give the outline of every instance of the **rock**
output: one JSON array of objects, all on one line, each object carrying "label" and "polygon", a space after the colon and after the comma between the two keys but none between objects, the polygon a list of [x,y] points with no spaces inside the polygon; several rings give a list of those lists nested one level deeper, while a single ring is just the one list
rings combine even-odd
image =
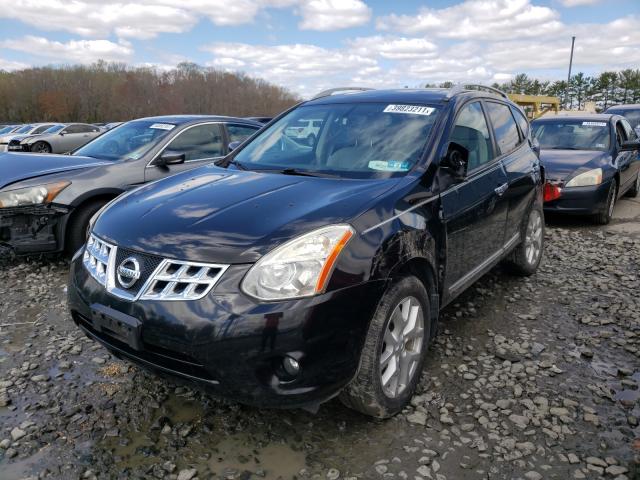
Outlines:
[{"label": "rock", "polygon": [[17,456],[18,454],[17,450],[13,449],[14,448],[10,448],[6,450],[5,454],[7,457],[8,458],[13,458]]},{"label": "rock", "polygon": [[13,440],[14,441],[16,441],[22,438],[26,435],[25,431],[17,427],[14,427],[11,431],[10,433]]},{"label": "rock", "polygon": [[568,453],[567,456],[568,460],[570,464],[576,464],[580,462],[578,456],[573,453]]},{"label": "rock", "polygon": [[180,470],[179,474],[178,472],[177,480],[190,480],[194,478],[197,474],[197,469],[193,468],[195,469],[186,469]]},{"label": "rock", "polygon": [[513,414],[512,414],[507,418],[517,426],[522,429],[526,428],[529,423],[529,419],[527,417],[519,415]]},{"label": "rock", "polygon": [[90,360],[94,363],[101,365],[106,363],[106,361],[104,358],[98,357],[94,357]]},{"label": "rock", "polygon": [[337,480],[340,476],[340,471],[334,468],[330,468],[327,473],[326,476],[327,480]]},{"label": "rock", "polygon": [[409,423],[422,425],[426,425],[427,417],[426,413],[420,411],[416,411],[406,416]]},{"label": "rock", "polygon": [[535,471],[529,471],[525,473],[524,476],[527,480],[540,480],[543,478],[541,474]]},{"label": "rock", "polygon": [[606,473],[607,473],[615,477],[616,476],[624,474],[628,472],[628,469],[622,466],[616,465],[613,465],[609,466],[605,469]]},{"label": "rock", "polygon": [[596,457],[591,456],[586,458],[586,463],[589,464],[604,468],[605,468],[609,465],[605,461],[597,457]]}]

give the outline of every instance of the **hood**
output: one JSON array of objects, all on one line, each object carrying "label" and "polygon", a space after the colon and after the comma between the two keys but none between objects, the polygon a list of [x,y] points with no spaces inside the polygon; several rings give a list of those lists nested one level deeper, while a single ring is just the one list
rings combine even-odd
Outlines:
[{"label": "hood", "polygon": [[0,143],[7,143],[15,136],[17,135],[13,134],[3,134],[5,135],[0,135]]},{"label": "hood", "polygon": [[276,246],[294,237],[329,224],[348,223],[366,210],[367,206],[396,183],[397,179],[367,180],[335,179],[229,170],[212,166],[207,166],[171,177],[142,187],[114,202],[100,215],[93,230],[97,235],[114,244],[168,258],[215,263],[253,263]]},{"label": "hood", "polygon": [[10,136],[9,141],[21,141],[29,138],[32,137],[38,136],[38,134],[17,134],[19,135],[14,135]]},{"label": "hood", "polygon": [[611,157],[608,152],[588,150],[570,150],[542,149],[540,155],[540,159],[545,171],[546,178],[553,181],[564,181],[578,170],[584,171],[604,166],[610,163]]},{"label": "hood", "polygon": [[44,175],[92,167],[111,163],[88,157],[65,155],[18,153],[0,153],[0,188],[3,188],[13,183]]}]

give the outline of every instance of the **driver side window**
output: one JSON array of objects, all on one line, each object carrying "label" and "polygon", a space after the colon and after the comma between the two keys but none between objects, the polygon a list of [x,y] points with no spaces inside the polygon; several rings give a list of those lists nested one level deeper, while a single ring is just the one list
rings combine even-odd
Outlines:
[{"label": "driver side window", "polygon": [[193,161],[224,156],[223,138],[220,124],[204,124],[192,127],[181,133],[168,144],[164,151],[167,154],[185,154],[185,161]]},{"label": "driver side window", "polygon": [[488,125],[480,102],[476,101],[466,105],[462,109],[458,114],[449,142],[454,142],[466,148],[469,152],[468,167],[468,172],[491,161],[494,158],[492,148]]}]

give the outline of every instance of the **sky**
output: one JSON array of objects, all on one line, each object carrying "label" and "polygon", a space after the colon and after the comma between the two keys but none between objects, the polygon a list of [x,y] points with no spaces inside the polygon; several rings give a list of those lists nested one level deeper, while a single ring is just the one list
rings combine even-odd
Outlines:
[{"label": "sky", "polygon": [[0,0],[0,69],[12,70],[41,65],[88,64],[100,59],[168,69],[184,61],[231,71],[239,71],[281,85],[300,95],[311,95],[326,88],[345,86],[390,87],[413,87],[445,81],[484,83],[503,82],[522,72],[546,80],[566,79],[572,34],[576,36],[574,70],[593,75],[608,69],[640,68],[640,0],[227,0],[144,0],[112,2],[104,0]]}]

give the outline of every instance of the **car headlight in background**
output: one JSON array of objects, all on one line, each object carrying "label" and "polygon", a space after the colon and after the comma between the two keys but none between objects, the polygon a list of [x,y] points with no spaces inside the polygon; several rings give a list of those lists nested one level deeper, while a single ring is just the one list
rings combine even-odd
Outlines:
[{"label": "car headlight in background", "polygon": [[14,207],[26,205],[34,205],[51,203],[61,191],[71,184],[71,182],[65,181],[62,181],[53,183],[4,191],[0,191],[0,208]]},{"label": "car headlight in background", "polygon": [[578,175],[571,179],[564,187],[572,187],[591,186],[598,185],[602,183],[602,173],[603,173],[601,168],[597,168],[585,172]]},{"label": "car headlight in background", "polygon": [[298,298],[311,296],[324,292],[336,261],[341,251],[356,231],[350,225],[334,225],[315,230],[296,238],[275,249],[263,257],[249,270],[242,283],[242,290],[251,296],[263,300],[277,300]]}]

